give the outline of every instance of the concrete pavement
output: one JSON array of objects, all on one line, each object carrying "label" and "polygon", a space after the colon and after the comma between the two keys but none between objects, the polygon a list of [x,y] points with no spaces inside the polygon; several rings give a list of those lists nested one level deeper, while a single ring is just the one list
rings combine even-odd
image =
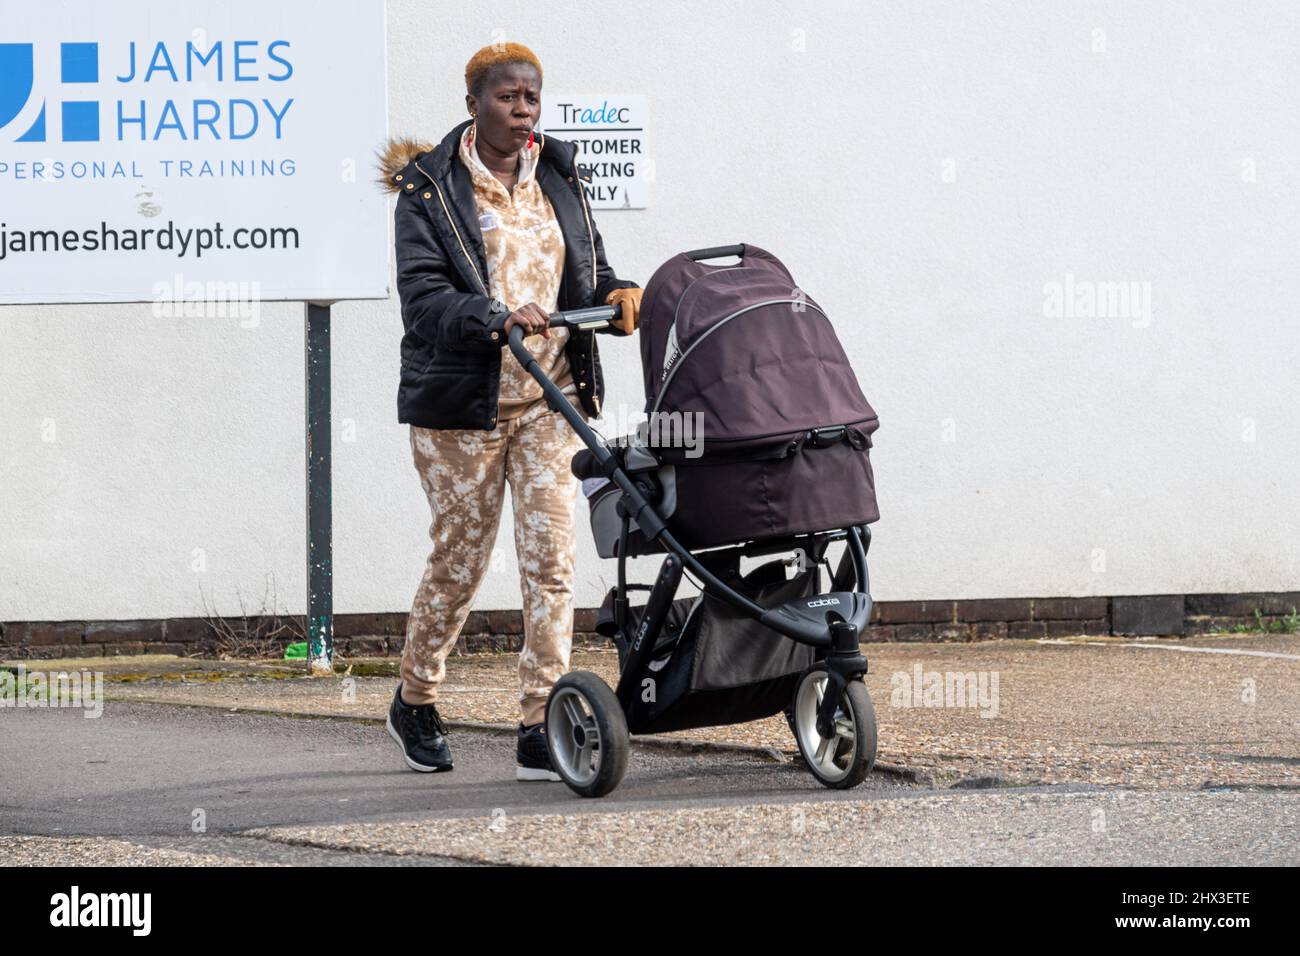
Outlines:
[{"label": "concrete pavement", "polygon": [[[1296,864],[1300,842],[1300,641],[1289,635],[1224,635],[1178,643],[1081,640],[1064,644],[872,645],[870,685],[880,719],[881,760],[910,773],[876,773],[849,795],[823,790],[792,761],[788,730],[779,719],[683,735],[755,748],[700,752],[637,746],[624,784],[604,801],[581,801],[560,784],[521,785],[513,780],[513,735],[460,729],[454,735],[457,770],[432,777],[407,772],[380,721],[393,687],[392,661],[353,662],[353,674],[312,682],[288,664],[121,659],[83,662],[112,678],[102,718],[89,721],[77,710],[3,710],[0,757],[6,769],[0,803],[0,854],[9,862],[135,862],[170,865],[313,863],[376,864],[554,863],[1035,863]],[[512,655],[453,658],[442,710],[452,720],[509,725],[515,704]],[[610,673],[612,653],[582,650],[574,666]],[[970,693],[964,704],[945,698],[944,677],[959,674]],[[75,669],[81,662],[25,662],[28,669]]]},{"label": "concrete pavement", "polygon": [[[879,720],[879,760],[907,767],[940,786],[984,779],[1015,785],[1073,783],[1168,788],[1300,784],[1300,635],[1213,635],[1181,641],[1082,638],[1057,642],[1001,641],[966,644],[864,644],[872,668],[867,680]],[[192,660],[98,659],[108,675],[110,699],[154,700],[262,710],[382,719],[396,681],[395,660],[351,661],[352,674],[332,680],[303,680],[293,663],[246,666]],[[440,708],[449,720],[509,725],[518,719],[516,661],[510,653],[452,657]],[[778,717],[738,726],[688,731],[671,737],[764,747],[791,754],[795,747],[783,720]],[[573,656],[573,668],[593,670],[613,683],[617,664],[615,652],[578,649]],[[960,701],[949,691],[975,689]]]}]

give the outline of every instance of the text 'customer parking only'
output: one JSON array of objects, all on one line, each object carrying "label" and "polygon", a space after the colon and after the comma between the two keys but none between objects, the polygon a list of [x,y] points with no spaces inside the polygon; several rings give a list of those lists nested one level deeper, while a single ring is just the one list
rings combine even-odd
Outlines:
[{"label": "text 'customer parking only'", "polygon": [[582,169],[583,184],[590,207],[594,209],[631,209],[648,207],[649,187],[654,178],[654,160],[647,152],[648,108],[646,96],[580,96],[558,95],[544,97],[541,129],[544,134],[574,143],[578,146],[577,162]]}]

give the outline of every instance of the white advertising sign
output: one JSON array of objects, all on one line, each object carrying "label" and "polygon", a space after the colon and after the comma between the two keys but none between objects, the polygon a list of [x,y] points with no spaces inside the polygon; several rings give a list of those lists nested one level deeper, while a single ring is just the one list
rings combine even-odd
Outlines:
[{"label": "white advertising sign", "polygon": [[615,96],[611,95],[557,96],[544,95],[540,129],[545,133],[578,145],[578,162],[591,168],[593,174],[591,184],[585,186],[589,203],[593,209],[627,209],[648,207],[649,184],[653,179],[652,161],[647,154],[648,100],[644,95]]},{"label": "white advertising sign", "polygon": [[6,0],[0,24],[0,303],[144,302],[204,296],[205,287],[236,284],[258,300],[323,300],[385,298],[388,293],[388,204],[374,183],[373,156],[387,135],[384,0],[117,0],[74,0],[21,4]]}]

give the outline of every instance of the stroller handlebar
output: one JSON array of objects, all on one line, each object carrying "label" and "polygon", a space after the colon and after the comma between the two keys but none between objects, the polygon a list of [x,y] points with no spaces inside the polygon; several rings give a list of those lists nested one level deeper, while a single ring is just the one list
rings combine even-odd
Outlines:
[{"label": "stroller handlebar", "polygon": [[684,253],[686,257],[694,261],[735,256],[743,258],[747,249],[744,243],[734,245],[711,247],[694,250]]},{"label": "stroller handlebar", "polygon": [[[606,305],[556,312],[549,315],[549,327],[566,327],[572,331],[592,330],[598,333],[624,334],[610,323],[620,315],[620,305]],[[534,356],[524,344],[525,331],[520,325],[513,325],[507,337],[507,343],[516,360],[537,380],[550,399],[553,406],[562,393],[539,366]],[[501,316],[494,324],[494,337],[503,329],[507,316]],[[585,426],[579,418],[575,427],[586,439]],[[566,400],[563,404],[565,411],[571,411]]]},{"label": "stroller handlebar", "polygon": [[[598,333],[617,333],[610,323],[620,315],[620,307],[607,305],[555,312],[549,315],[549,327],[566,327],[573,331],[582,330],[592,330]],[[508,343],[520,362],[526,363],[527,349],[520,352],[525,334],[523,328],[517,325],[511,328],[508,337]],[[503,316],[494,324],[498,331],[503,330],[507,316]]]},{"label": "stroller handlebar", "polygon": [[620,312],[620,306],[605,305],[558,312],[551,314],[550,323],[551,327],[565,326],[576,329],[594,329],[598,331],[605,329]]}]

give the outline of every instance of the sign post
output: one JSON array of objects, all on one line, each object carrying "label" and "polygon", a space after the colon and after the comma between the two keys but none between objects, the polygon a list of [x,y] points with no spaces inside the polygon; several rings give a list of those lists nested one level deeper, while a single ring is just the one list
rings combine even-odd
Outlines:
[{"label": "sign post", "polygon": [[152,303],[155,317],[254,318],[265,301],[305,302],[306,478],[306,615],[311,673],[330,673],[333,647],[330,380],[330,305],[341,300],[389,298],[388,203],[367,172],[373,155],[387,136],[385,4],[382,0],[181,0],[162,5],[147,0],[56,0],[42,5],[10,5],[0,26],[0,305]]},{"label": "sign post", "polygon": [[309,671],[314,676],[326,676],[332,673],[333,648],[331,410],[330,355],[330,303],[307,303],[305,309],[306,457],[307,545],[307,609],[306,620],[309,649]]}]

